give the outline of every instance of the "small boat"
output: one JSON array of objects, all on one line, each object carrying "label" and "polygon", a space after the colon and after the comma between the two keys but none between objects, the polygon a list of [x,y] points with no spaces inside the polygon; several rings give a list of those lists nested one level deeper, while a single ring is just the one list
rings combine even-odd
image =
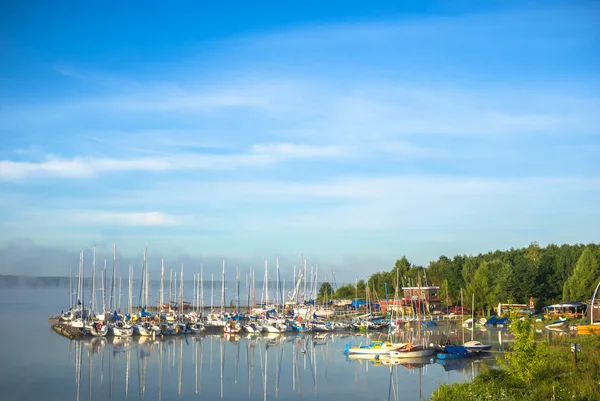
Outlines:
[{"label": "small boat", "polygon": [[141,321],[136,323],[133,327],[134,329],[134,333],[144,337],[148,337],[153,335],[160,335],[161,331],[160,326],[155,324],[150,321]]},{"label": "small boat", "polygon": [[188,330],[193,334],[199,334],[205,331],[206,330],[203,324],[201,323],[195,322],[197,323],[192,323],[188,325]]},{"label": "small boat", "polygon": [[258,333],[262,332],[263,328],[263,327],[255,323],[251,322],[243,326],[243,328],[246,332],[251,333]]},{"label": "small boat", "polygon": [[161,334],[169,336],[172,335],[178,334],[178,328],[172,324],[168,322],[164,322],[160,327],[161,331]]},{"label": "small boat", "polygon": [[131,337],[133,334],[134,330],[132,326],[122,321],[117,321],[117,322],[113,324],[110,328],[110,332],[116,337]]},{"label": "small boat", "polygon": [[436,351],[435,348],[426,348],[420,344],[417,345],[407,344],[403,346],[389,352],[390,357],[395,358],[420,358],[429,356],[434,355]]},{"label": "small boat", "polygon": [[277,323],[270,323],[263,326],[263,330],[267,332],[268,333],[283,333],[287,331],[287,325],[283,323],[275,322]]},{"label": "small boat", "polygon": [[398,344],[375,340],[370,343],[371,344],[366,345],[352,346],[347,343],[345,348],[344,353],[351,354],[389,354],[390,351],[395,350],[402,347],[407,344],[400,343]]},{"label": "small boat", "polygon": [[229,320],[226,326],[224,326],[224,333],[229,334],[236,334],[241,332],[242,328],[242,327],[238,322],[234,321],[230,321]]},{"label": "small boat", "polygon": [[468,341],[463,344],[464,348],[465,348],[470,351],[486,351],[491,350],[492,346],[491,344],[484,344],[479,341]]},{"label": "small boat", "polygon": [[446,346],[444,352],[445,353],[438,353],[437,356],[438,359],[457,359],[462,358],[469,357],[473,356],[473,353],[463,346]]},{"label": "small boat", "polygon": [[569,324],[568,323],[567,319],[563,317],[559,317],[559,320],[546,324],[545,325],[546,328],[560,328],[565,327]]},{"label": "small boat", "polygon": [[97,322],[92,322],[88,325],[85,326],[85,330],[90,334],[95,337],[103,337],[107,335],[109,330],[109,326],[100,321],[95,321]]}]

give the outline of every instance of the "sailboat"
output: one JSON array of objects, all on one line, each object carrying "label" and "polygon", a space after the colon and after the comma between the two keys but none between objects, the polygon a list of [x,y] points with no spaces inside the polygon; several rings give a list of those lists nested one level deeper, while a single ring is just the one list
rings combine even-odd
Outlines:
[{"label": "sailboat", "polygon": [[585,335],[594,334],[600,334],[600,321],[594,322],[594,318],[595,300],[599,290],[600,286],[600,281],[595,290],[591,300],[590,307],[591,308],[590,313],[590,324],[584,325],[577,325],[577,334]]},{"label": "sailboat", "polygon": [[85,325],[85,330],[90,334],[95,337],[102,337],[106,336],[109,330],[109,326],[104,323],[103,319],[98,319],[98,317],[95,317],[95,287],[96,265],[96,248],[94,245],[93,252],[92,279],[92,284],[90,302],[90,307],[91,313],[87,322]]},{"label": "sailboat", "polygon": [[464,343],[463,345],[467,350],[472,351],[487,351],[491,349],[491,344],[483,344],[482,342],[474,340],[475,315],[474,312],[475,308],[474,303],[475,295],[473,292],[472,297],[472,315],[471,320],[472,322],[471,340]]},{"label": "sailboat", "polygon": [[393,350],[389,352],[390,357],[395,358],[418,358],[430,356],[435,354],[436,350],[435,348],[426,348],[421,344],[406,344],[406,345],[397,349]]}]

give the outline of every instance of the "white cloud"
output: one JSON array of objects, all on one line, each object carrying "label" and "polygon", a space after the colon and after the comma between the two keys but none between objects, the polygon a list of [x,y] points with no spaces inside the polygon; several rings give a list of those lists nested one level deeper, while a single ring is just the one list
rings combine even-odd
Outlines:
[{"label": "white cloud", "polygon": [[166,156],[130,159],[103,158],[78,156],[70,158],[49,157],[45,160],[40,162],[27,162],[6,160],[0,161],[0,179],[16,180],[34,176],[52,176],[68,178],[86,178],[102,173],[130,171],[152,171],[234,169],[242,167],[262,166],[298,158],[305,159],[338,157],[343,156],[346,152],[345,148],[334,146],[323,146],[299,145],[288,143],[281,144],[259,144],[252,146],[250,152],[233,154],[203,154],[195,153],[174,154]]},{"label": "white cloud", "polygon": [[185,219],[189,219],[189,217],[171,215],[159,212],[115,212],[93,211],[78,211],[64,217],[80,224],[87,224],[113,226],[174,226],[184,224]]}]

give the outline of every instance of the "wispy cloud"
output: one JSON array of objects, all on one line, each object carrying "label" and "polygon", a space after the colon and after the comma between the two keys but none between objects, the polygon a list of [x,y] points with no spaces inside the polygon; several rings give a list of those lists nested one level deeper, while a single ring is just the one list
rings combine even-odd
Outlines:
[{"label": "wispy cloud", "polygon": [[103,158],[79,156],[71,158],[50,157],[40,162],[0,161],[0,179],[21,179],[38,176],[52,176],[68,178],[87,178],[102,173],[137,171],[156,171],[234,169],[242,167],[252,167],[268,165],[296,158],[305,159],[339,157],[343,156],[347,153],[343,147],[331,146],[320,147],[287,143],[281,144],[258,144],[253,146],[249,152],[236,154],[177,154],[160,157],[149,157],[133,159],[123,159]]},{"label": "wispy cloud", "polygon": [[173,226],[182,225],[187,220],[189,221],[190,217],[165,214],[160,212],[116,212],[94,211],[75,211],[62,216],[73,223],[84,224],[102,225],[109,226],[154,226],[158,227],[165,226]]}]

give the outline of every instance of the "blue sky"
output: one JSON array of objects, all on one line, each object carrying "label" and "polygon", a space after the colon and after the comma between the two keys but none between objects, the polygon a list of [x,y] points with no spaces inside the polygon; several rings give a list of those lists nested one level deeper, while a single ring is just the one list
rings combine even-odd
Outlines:
[{"label": "blue sky", "polygon": [[599,6],[593,2],[426,2],[306,2],[293,6],[274,2],[204,3],[170,6],[157,2],[105,2],[101,7],[90,3],[4,2],[0,10],[0,239],[4,273],[18,272],[28,247],[73,254],[73,266],[47,262],[29,268],[28,272],[60,275],[78,264],[78,250],[95,243],[107,254],[116,240],[120,253],[136,260],[146,244],[151,254],[219,270],[222,257],[247,269],[279,256],[283,267],[290,270],[302,251],[311,262],[332,268],[339,279],[349,280],[391,267],[402,254],[422,265],[442,254],[477,253],[493,249],[525,246],[530,242],[592,242],[600,237],[600,131],[600,49]]}]

